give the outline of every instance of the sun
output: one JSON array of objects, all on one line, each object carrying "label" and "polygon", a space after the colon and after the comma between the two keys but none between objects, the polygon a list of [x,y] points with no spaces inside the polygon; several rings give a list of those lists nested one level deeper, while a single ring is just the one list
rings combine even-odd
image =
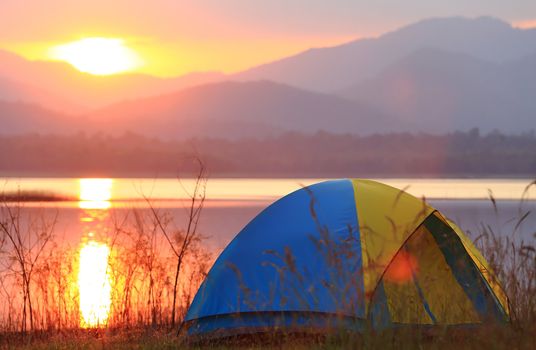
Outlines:
[{"label": "sun", "polygon": [[142,65],[142,61],[138,54],[126,45],[124,39],[93,37],[55,46],[49,50],[49,55],[52,59],[66,61],[80,71],[95,75],[110,75],[134,70]]}]

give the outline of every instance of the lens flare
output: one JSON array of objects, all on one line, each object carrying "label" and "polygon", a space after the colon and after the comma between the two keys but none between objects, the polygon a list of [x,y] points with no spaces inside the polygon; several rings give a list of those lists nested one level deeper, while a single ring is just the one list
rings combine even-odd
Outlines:
[{"label": "lens flare", "polygon": [[414,275],[418,274],[419,271],[417,259],[409,253],[404,251],[400,251],[393,260],[388,268],[385,273],[384,278],[391,282],[400,283],[404,283],[412,281]]},{"label": "lens flare", "polygon": [[80,249],[80,263],[78,281],[80,300],[81,326],[86,328],[103,326],[107,324],[111,303],[111,289],[110,278],[108,272],[108,261],[110,253],[109,247],[105,244],[93,241],[89,241]]}]

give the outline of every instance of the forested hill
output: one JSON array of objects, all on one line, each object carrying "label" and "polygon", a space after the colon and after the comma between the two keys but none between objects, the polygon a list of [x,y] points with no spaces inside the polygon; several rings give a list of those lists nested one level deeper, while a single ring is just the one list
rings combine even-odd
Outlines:
[{"label": "forested hill", "polygon": [[338,135],[321,132],[311,136],[297,133],[287,133],[276,137],[261,139],[243,139],[231,141],[220,139],[192,139],[185,141],[164,141],[132,134],[115,137],[102,135],[44,136],[40,135],[0,136],[0,176],[64,176],[151,177],[188,176],[194,169],[193,157],[200,157],[208,167],[212,177],[370,177],[374,176],[397,177],[407,176],[428,177],[536,177],[536,137],[533,131],[519,135],[506,135],[496,132],[482,135],[475,129],[467,133],[459,132],[442,135],[399,133],[366,136]]}]

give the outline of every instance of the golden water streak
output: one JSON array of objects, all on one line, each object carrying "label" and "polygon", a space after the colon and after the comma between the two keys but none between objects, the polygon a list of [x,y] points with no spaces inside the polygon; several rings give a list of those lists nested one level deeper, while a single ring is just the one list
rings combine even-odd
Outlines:
[{"label": "golden water streak", "polygon": [[79,179],[79,207],[82,209],[100,209],[104,210],[111,208],[111,202],[113,181],[112,179],[90,178],[86,178],[84,179]]},{"label": "golden water streak", "polygon": [[111,303],[111,289],[110,278],[108,272],[108,262],[110,250],[106,244],[100,243],[93,241],[89,241],[80,249],[80,263],[78,281],[80,300],[81,327],[97,327],[107,324]]}]

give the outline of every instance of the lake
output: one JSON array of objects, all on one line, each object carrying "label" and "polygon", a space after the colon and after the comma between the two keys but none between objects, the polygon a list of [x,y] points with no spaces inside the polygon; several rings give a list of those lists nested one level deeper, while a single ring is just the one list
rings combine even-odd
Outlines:
[{"label": "lake", "polygon": [[[73,200],[23,203],[26,211],[47,216],[57,215],[56,234],[62,240],[74,245],[88,235],[106,235],[112,220],[119,220],[134,208],[144,210],[148,208],[148,201],[160,211],[169,213],[177,229],[186,221],[186,201],[194,186],[194,179],[127,179],[29,178],[5,178],[0,180],[0,192],[9,193],[20,191],[52,194]],[[530,179],[376,179],[387,184],[406,191],[418,197],[424,197],[433,206],[441,211],[474,236],[481,232],[482,225],[488,225],[499,235],[511,235],[518,221],[525,213],[529,212],[514,234],[516,239],[533,240],[536,227],[536,186],[525,191]],[[224,179],[208,179],[206,187],[206,202],[199,228],[201,232],[210,237],[207,244],[214,252],[223,249],[236,233],[264,208],[278,198],[295,190],[323,179]],[[495,207],[490,199],[490,193],[496,201]]]}]

